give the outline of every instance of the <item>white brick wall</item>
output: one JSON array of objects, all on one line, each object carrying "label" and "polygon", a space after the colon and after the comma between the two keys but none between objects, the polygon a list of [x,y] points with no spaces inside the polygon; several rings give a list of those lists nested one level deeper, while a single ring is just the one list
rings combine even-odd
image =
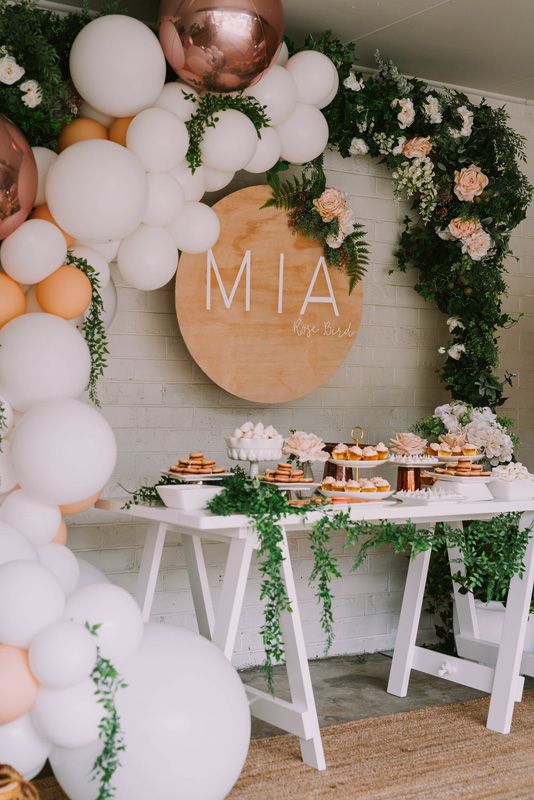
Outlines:
[{"label": "white brick wall", "polygon": [[[119,292],[118,313],[111,330],[111,357],[106,378],[101,387],[104,413],[115,429],[120,453],[111,488],[117,494],[117,481],[132,489],[144,482],[154,482],[160,470],[191,449],[202,449],[224,463],[223,433],[250,417],[272,424],[282,431],[294,426],[318,432],[327,440],[345,440],[354,424],[364,426],[368,440],[386,440],[446,399],[434,372],[440,360],[436,350],[447,338],[443,317],[413,292],[414,274],[387,273],[394,264],[393,252],[408,205],[394,201],[388,170],[367,158],[344,160],[334,154],[327,155],[328,182],[348,193],[353,209],[366,226],[371,247],[371,264],[364,282],[364,321],[347,360],[322,388],[294,402],[266,408],[232,397],[213,384],[190,359],[177,327],[172,286],[149,294],[126,287],[115,271]],[[342,549],[343,536],[338,534],[333,541],[343,567],[343,579],[335,584],[336,638],[332,653],[355,653],[393,646],[407,559],[385,551],[372,553],[358,574],[350,573],[351,555]],[[514,249],[520,261],[509,260],[509,312],[525,314],[517,328],[502,333],[503,367],[520,374],[505,411],[518,420],[524,444],[521,457],[534,467],[534,209],[530,213],[514,235]],[[143,526],[92,511],[71,521],[69,530],[71,546],[130,592],[134,588],[143,540]],[[196,628],[182,550],[177,540],[168,540],[157,590],[153,617],[170,623]],[[312,561],[305,536],[293,536],[290,543],[310,656],[321,655],[323,644],[313,590],[307,585]],[[261,662],[259,578],[255,568],[248,585],[235,662],[240,666]],[[528,158],[534,166],[534,108],[514,101],[508,104],[514,126],[528,138]],[[210,579],[216,596],[223,572],[225,549],[220,543],[205,546]],[[532,165],[526,171],[534,179]]]}]

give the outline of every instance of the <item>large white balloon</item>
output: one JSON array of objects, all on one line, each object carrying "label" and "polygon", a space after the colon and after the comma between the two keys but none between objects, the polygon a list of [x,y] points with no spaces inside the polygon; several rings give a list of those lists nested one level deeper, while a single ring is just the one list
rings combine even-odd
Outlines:
[{"label": "large white balloon", "polygon": [[116,444],[112,429],[104,418],[94,407],[75,399],[61,399],[40,404],[32,408],[19,422],[13,434],[11,450],[12,463],[21,487],[43,502],[56,505],[75,503],[92,496],[106,484],[114,468],[116,457]]},{"label": "large white balloon", "polygon": [[143,624],[140,610],[137,604],[126,590],[109,583],[88,585],[77,589],[68,598],[65,613],[66,620],[83,625],[87,622],[92,625],[98,624],[97,639],[102,656],[115,664],[129,658],[139,647],[143,633]]},{"label": "large white balloon", "polygon": [[285,42],[282,42],[278,56],[275,63],[283,67],[288,62],[289,56],[288,48]]},{"label": "large white balloon", "polygon": [[230,183],[234,177],[235,173],[233,172],[224,172],[210,168],[205,167],[204,172],[206,191],[211,192],[219,191]]},{"label": "large white balloon", "polygon": [[47,201],[51,212],[59,225],[77,239],[88,243],[121,239],[130,233],[139,225],[145,209],[147,192],[145,172],[139,159],[129,150],[111,141],[103,140],[88,140],[75,143],[63,151],[48,172],[46,187]]},{"label": "large white balloon", "polygon": [[[116,701],[127,746],[121,757],[121,766],[113,777],[117,800],[144,800],[150,798],[170,800],[180,796],[189,800],[221,800],[229,794],[241,771],[248,751],[250,735],[250,714],[245,692],[239,676],[218,648],[204,638],[185,630],[165,625],[147,625],[140,649],[121,670],[128,687],[117,693]],[[88,774],[103,745],[99,743],[79,750],[55,749],[51,755],[51,764],[57,779],[71,800],[94,800],[94,787]]]},{"label": "large white balloon", "polygon": [[38,681],[42,686],[53,689],[64,689],[75,685],[89,678],[96,662],[97,654],[97,645],[95,637],[83,626],[68,622],[57,622],[44,629],[34,637],[29,649],[29,662],[32,671]]},{"label": "large white balloon", "polygon": [[83,747],[99,739],[99,724],[104,714],[104,710],[95,693],[95,686],[92,679],[88,678],[80,683],[64,689],[56,689],[42,688],[38,691],[37,698],[31,712],[31,717],[36,729],[55,746],[65,748],[76,748]]},{"label": "large white balloon", "polygon": [[11,493],[4,501],[0,509],[0,519],[20,531],[35,547],[40,548],[52,541],[56,535],[61,522],[61,513],[58,506],[44,504],[36,500],[21,489]]},{"label": "large white balloon", "polygon": [[248,172],[255,173],[261,173],[265,172],[276,164],[280,157],[281,151],[281,141],[276,129],[269,127],[261,129],[260,134],[260,139],[255,153],[252,159],[245,167]]},{"label": "large white balloon", "polygon": [[[160,95],[154,104],[157,107],[162,108],[174,114],[185,122],[189,121],[197,109],[198,93],[191,87],[186,84],[179,81],[176,81],[165,84]],[[193,95],[196,100],[186,99],[185,94]]]},{"label": "large white balloon", "polygon": [[65,607],[65,596],[60,584],[55,576],[38,562],[27,560],[15,560],[0,565],[0,642],[22,648],[28,648],[34,636],[45,627],[61,618]]},{"label": "large white balloon", "polygon": [[175,179],[181,186],[184,194],[184,198],[186,202],[195,202],[200,200],[206,191],[204,173],[204,167],[198,167],[193,174],[185,161],[170,172],[171,177]]},{"label": "large white balloon", "polygon": [[108,583],[110,582],[107,576],[90,563],[81,558],[77,557],[80,573],[78,588],[100,583]]},{"label": "large white balloon", "polygon": [[4,239],[0,248],[0,261],[6,273],[16,281],[27,284],[33,284],[39,282],[56,270],[64,263],[67,253],[67,248],[65,239],[58,227],[47,221],[39,219],[25,220],[14,232]]},{"label": "large white balloon", "polygon": [[29,780],[39,772],[50,753],[52,747],[50,743],[38,733],[33,724],[28,713],[11,722],[0,726],[0,751],[2,761],[11,765],[27,779]]},{"label": "large white balloon", "polygon": [[103,304],[103,310],[102,319],[106,330],[108,330],[112,323],[116,313],[118,300],[117,290],[113,279],[111,279],[105,288],[99,292],[102,298]]},{"label": "large white balloon", "polygon": [[201,145],[202,159],[205,166],[221,171],[234,172],[243,168],[253,157],[258,142],[258,138],[254,124],[246,115],[234,109],[228,109],[217,114],[218,120],[213,127],[207,127]]},{"label": "large white balloon", "polygon": [[171,224],[168,229],[178,249],[184,252],[194,254],[203,252],[214,246],[219,236],[220,230],[220,221],[214,210],[202,203],[196,202],[187,202],[180,214]]},{"label": "large white balloon", "polygon": [[108,264],[115,259],[120,245],[120,240],[109,241],[105,242],[96,242],[86,243],[75,239],[74,246],[75,248],[80,247],[87,247],[93,251],[101,254]]},{"label": "large white balloon", "polygon": [[328,103],[324,102],[332,96],[332,92],[336,93],[339,83],[338,72],[331,59],[318,51],[301,51],[290,58],[285,67],[286,71],[292,76],[297,88],[299,102],[309,104],[321,108]]},{"label": "large white balloon", "polygon": [[49,169],[57,158],[57,153],[45,147],[36,146],[31,148],[37,165],[38,181],[37,193],[34,203],[35,206],[40,205],[46,202],[45,187],[46,177]]},{"label": "large white balloon", "polygon": [[25,294],[26,298],[26,314],[35,313],[44,313],[42,308],[37,300],[36,293],[37,286],[33,285],[35,286],[31,286]]},{"label": "large white balloon", "polygon": [[55,575],[60,583],[64,591],[67,595],[74,591],[78,584],[80,572],[78,563],[76,557],[66,546],[55,543],[50,543],[38,549],[39,561]]},{"label": "large white balloon", "polygon": [[245,90],[245,94],[255,98],[263,106],[272,126],[276,126],[288,118],[294,110],[297,103],[297,87],[291,75],[281,66],[275,64],[266,72],[258,82]]},{"label": "large white balloon", "polygon": [[24,560],[37,561],[37,550],[26,536],[4,521],[0,521],[0,565],[11,561]]},{"label": "large white balloon", "polygon": [[104,125],[104,127],[109,128],[114,119],[112,115],[105,114],[92,107],[92,106],[84,100],[80,103],[79,114],[80,117],[92,119]]},{"label": "large white balloon", "polygon": [[281,158],[295,164],[303,164],[319,156],[327,146],[329,132],[326,120],[322,113],[314,106],[299,103],[289,118],[276,128],[280,137],[281,145]]},{"label": "large white balloon", "polygon": [[75,397],[81,394],[87,385],[90,373],[91,359],[88,347],[81,333],[66,321],[52,314],[34,313],[17,317],[0,330],[0,383],[5,386],[12,404],[18,410],[25,411],[38,402],[57,397]]},{"label": "large white balloon", "polygon": [[121,15],[108,15],[97,18],[84,27],[75,39],[70,52],[70,75],[79,94],[98,111],[116,117],[130,116],[152,105],[158,98],[164,85],[166,69],[165,59],[157,38],[147,26],[133,18]]},{"label": "large white balloon", "polygon": [[94,248],[86,246],[76,245],[71,250],[72,255],[77,258],[84,259],[95,271],[100,284],[100,289],[105,288],[109,282],[110,278],[110,274],[109,263],[103,255]]},{"label": "large white balloon", "polygon": [[133,119],[128,128],[126,138],[127,146],[139,159],[147,172],[163,173],[172,170],[184,159],[189,145],[189,137],[185,123],[174,114],[164,109],[156,107],[144,110]]},{"label": "large white balloon", "polygon": [[149,173],[147,177],[147,203],[142,222],[147,225],[166,227],[177,216],[183,207],[185,200],[183,189],[179,183],[168,174],[158,173]]},{"label": "large white balloon", "polygon": [[17,484],[16,476],[14,472],[9,453],[9,442],[3,439],[2,440],[0,454],[0,496],[4,495],[14,489]]},{"label": "large white balloon", "polygon": [[117,262],[120,273],[132,287],[142,290],[154,290],[160,288],[169,282],[175,274],[178,261],[177,248],[169,231],[164,228],[141,225],[134,233],[124,239],[119,249]]}]

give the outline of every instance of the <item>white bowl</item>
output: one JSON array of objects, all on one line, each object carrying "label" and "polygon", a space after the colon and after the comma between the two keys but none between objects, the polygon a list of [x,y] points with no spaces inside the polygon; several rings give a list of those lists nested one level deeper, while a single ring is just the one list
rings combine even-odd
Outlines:
[{"label": "white bowl", "polygon": [[223,487],[203,486],[205,485],[193,486],[158,486],[157,490],[160,497],[163,502],[167,507],[184,511],[194,511],[204,509],[210,500],[222,491]]},{"label": "white bowl", "polygon": [[491,481],[488,485],[493,497],[497,500],[525,500],[534,498],[534,480],[530,479],[510,481],[496,480]]}]

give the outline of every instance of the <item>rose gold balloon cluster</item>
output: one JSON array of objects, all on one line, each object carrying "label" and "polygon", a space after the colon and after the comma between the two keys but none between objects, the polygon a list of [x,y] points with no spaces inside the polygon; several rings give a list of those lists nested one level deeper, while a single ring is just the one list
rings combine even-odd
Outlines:
[{"label": "rose gold balloon cluster", "polygon": [[281,0],[162,0],[160,8],[160,41],[167,60],[181,79],[198,89],[224,93],[243,90],[257,81],[273,62],[277,55],[282,42],[284,30],[284,18]]},{"label": "rose gold balloon cluster", "polygon": [[4,239],[9,235],[26,219],[32,208],[37,189],[37,168],[31,147],[21,132],[5,117],[0,114],[0,239]]}]

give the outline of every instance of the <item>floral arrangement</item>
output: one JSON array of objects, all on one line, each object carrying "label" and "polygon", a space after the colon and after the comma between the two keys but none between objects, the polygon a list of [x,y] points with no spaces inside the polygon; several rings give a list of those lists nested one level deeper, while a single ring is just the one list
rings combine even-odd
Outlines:
[{"label": "floral arrangement", "polygon": [[423,454],[427,441],[413,432],[397,433],[390,441],[390,446],[397,454],[407,456],[415,456]]},{"label": "floral arrangement", "polygon": [[329,457],[328,452],[324,449],[326,445],[320,437],[312,433],[307,433],[303,431],[292,430],[289,437],[284,441],[283,454],[288,456],[289,462],[295,462],[300,466],[305,463],[318,462],[325,462]]},{"label": "floral arrangement", "polygon": [[451,446],[461,445],[467,442],[475,446],[483,452],[492,465],[510,462],[514,456],[514,451],[520,444],[519,438],[509,429],[514,425],[511,419],[497,416],[489,407],[475,407],[459,402],[455,402],[436,407],[432,416],[420,419],[412,428],[414,433],[424,436],[430,441],[442,441]]}]

